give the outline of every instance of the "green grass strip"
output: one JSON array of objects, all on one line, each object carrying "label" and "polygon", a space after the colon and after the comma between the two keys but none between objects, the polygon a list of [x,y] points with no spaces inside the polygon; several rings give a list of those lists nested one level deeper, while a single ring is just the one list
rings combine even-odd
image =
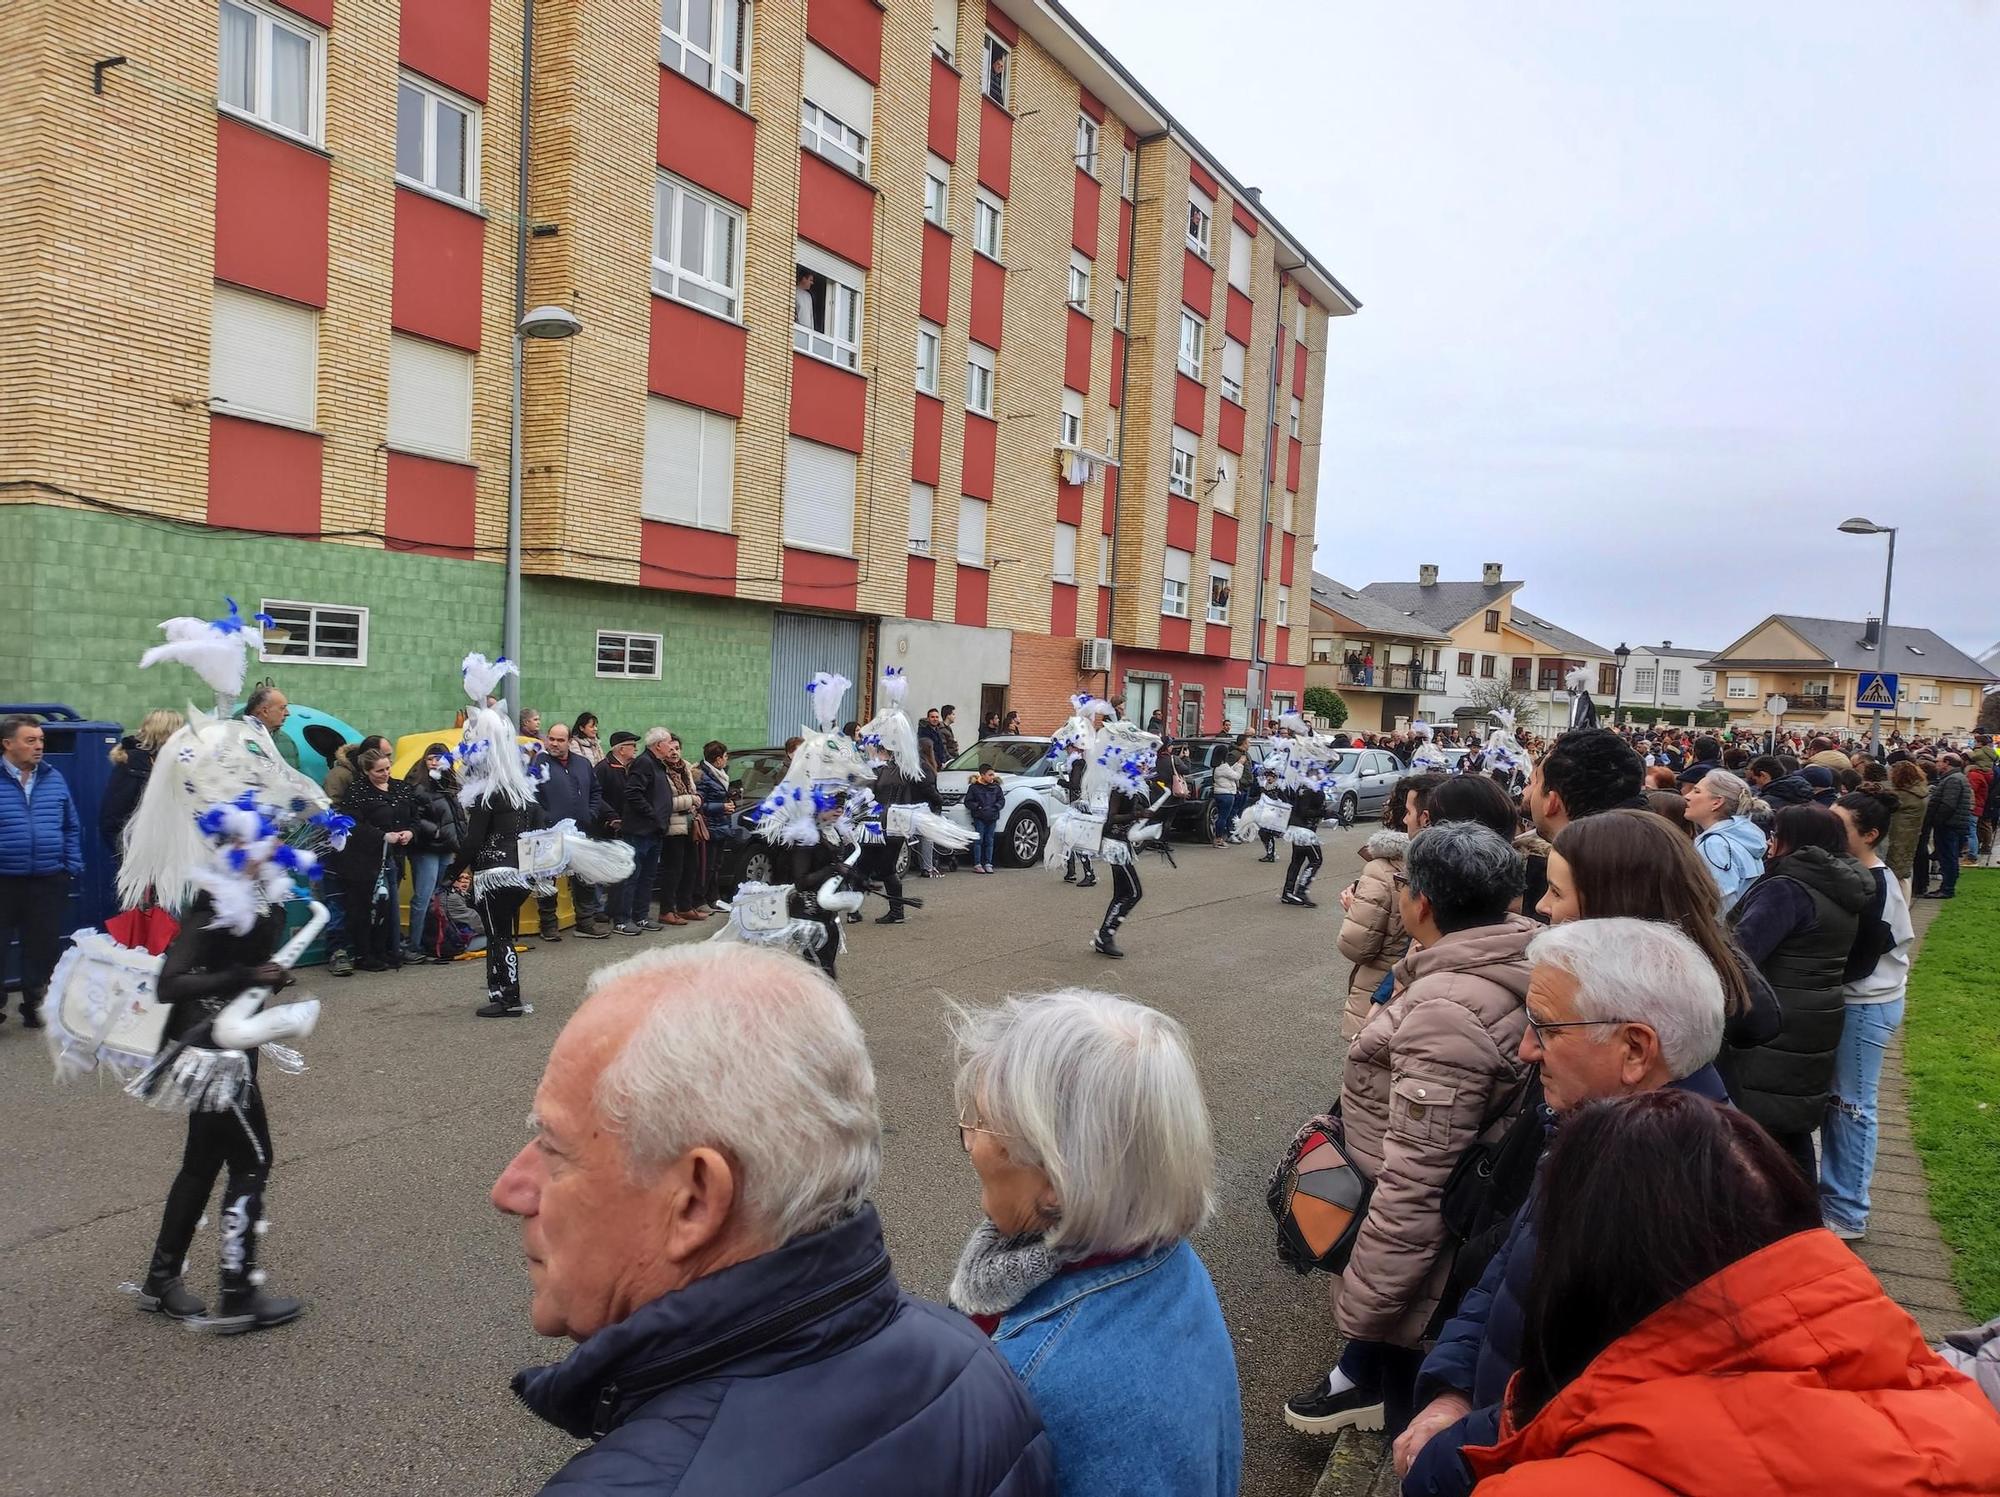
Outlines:
[{"label": "green grass strip", "polygon": [[2000,1313],[2000,871],[1964,870],[1954,900],[1944,902],[1922,945],[1909,985],[1904,1060],[1911,1101],[1913,1138],[1925,1164],[1933,1213],[1955,1256],[1955,1278],[1975,1323]]}]

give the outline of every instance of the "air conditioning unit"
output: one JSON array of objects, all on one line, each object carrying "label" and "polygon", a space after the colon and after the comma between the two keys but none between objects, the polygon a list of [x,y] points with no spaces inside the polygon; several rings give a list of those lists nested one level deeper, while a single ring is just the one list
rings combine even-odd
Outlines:
[{"label": "air conditioning unit", "polygon": [[1093,638],[1081,642],[1079,669],[1085,673],[1103,673],[1112,669],[1112,641],[1107,638]]}]

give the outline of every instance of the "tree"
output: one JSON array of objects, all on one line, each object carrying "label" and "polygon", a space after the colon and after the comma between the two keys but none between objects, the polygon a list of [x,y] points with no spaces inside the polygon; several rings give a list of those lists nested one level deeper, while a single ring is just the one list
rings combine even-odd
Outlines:
[{"label": "tree", "polygon": [[1537,704],[1531,694],[1515,687],[1505,680],[1494,678],[1478,682],[1469,693],[1467,704],[1481,715],[1487,715],[1497,708],[1510,710],[1519,722],[1534,712]]},{"label": "tree", "polygon": [[1326,719],[1332,728],[1337,729],[1343,726],[1349,715],[1349,709],[1344,699],[1332,689],[1324,686],[1309,686],[1304,690],[1303,701],[1305,710],[1310,716]]}]

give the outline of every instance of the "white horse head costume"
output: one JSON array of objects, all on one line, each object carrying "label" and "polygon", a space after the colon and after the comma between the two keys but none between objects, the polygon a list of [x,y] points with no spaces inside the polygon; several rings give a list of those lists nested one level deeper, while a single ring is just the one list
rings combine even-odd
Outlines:
[{"label": "white horse head costume", "polygon": [[901,667],[884,667],[878,686],[880,706],[876,716],[858,730],[858,745],[865,749],[879,749],[887,753],[906,777],[918,777],[923,772],[915,728],[904,707],[909,680]]},{"label": "white horse head costume", "polygon": [[1073,714],[1051,738],[1051,748],[1063,754],[1088,754],[1100,725],[1115,712],[1110,703],[1089,693],[1080,693],[1070,697]]},{"label": "white horse head costume", "polygon": [[843,820],[857,820],[863,811],[862,801],[872,806],[872,773],[854,741],[837,731],[841,705],[852,683],[838,674],[820,672],[805,686],[816,726],[805,731],[782,780],[749,815],[759,835],[771,842],[810,846],[821,838],[818,816],[843,804],[848,808]]},{"label": "white horse head costume", "polygon": [[488,703],[498,685],[514,671],[507,657],[490,660],[476,652],[465,655],[461,669],[462,684],[470,703],[455,756],[461,781],[460,802],[469,808],[490,798],[502,799],[523,809],[535,798],[536,788],[529,769],[531,754],[521,745],[504,700]]},{"label": "white horse head costume", "polygon": [[1435,744],[1433,726],[1421,720],[1413,720],[1408,731],[1419,741],[1411,756],[1409,766],[1412,772],[1449,772],[1450,762]]}]

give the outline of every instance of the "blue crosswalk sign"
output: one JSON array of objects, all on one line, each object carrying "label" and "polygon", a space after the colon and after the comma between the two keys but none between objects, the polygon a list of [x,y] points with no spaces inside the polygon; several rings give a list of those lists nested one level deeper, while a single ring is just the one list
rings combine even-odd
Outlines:
[{"label": "blue crosswalk sign", "polygon": [[1898,700],[1898,676],[1893,673],[1873,673],[1865,672],[1858,675],[1856,697],[1856,708],[1863,711],[1895,711]]}]

